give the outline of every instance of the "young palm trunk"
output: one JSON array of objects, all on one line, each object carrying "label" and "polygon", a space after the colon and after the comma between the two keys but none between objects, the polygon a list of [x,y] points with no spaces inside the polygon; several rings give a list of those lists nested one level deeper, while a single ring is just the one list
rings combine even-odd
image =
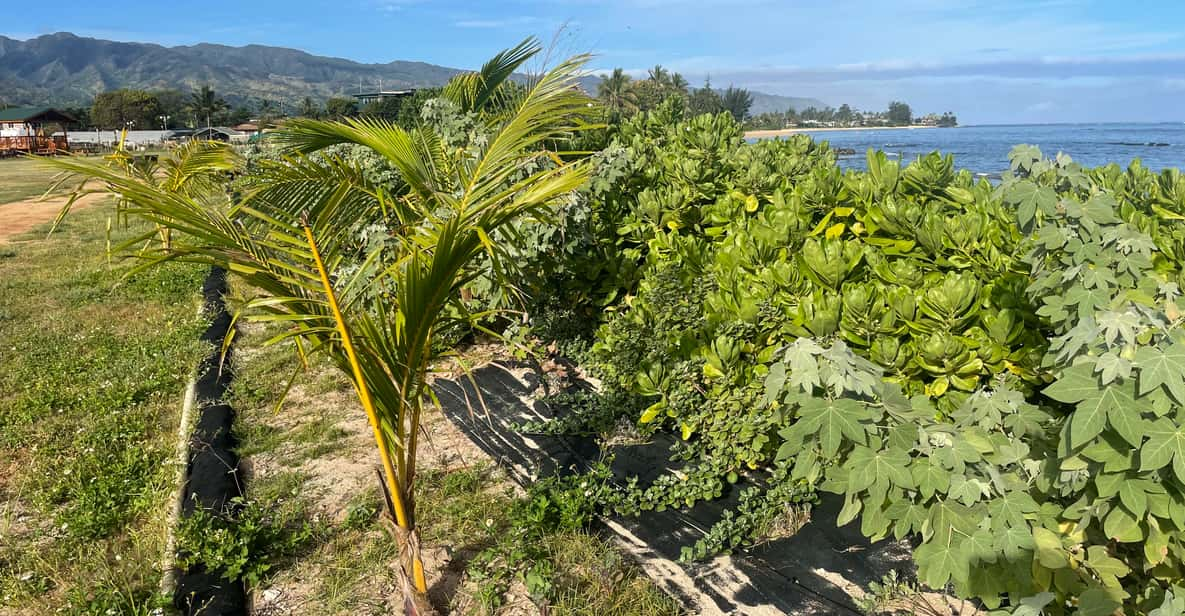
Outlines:
[{"label": "young palm trunk", "polygon": [[[381,487],[386,499],[388,517],[384,519],[388,531],[398,546],[400,557],[400,562],[397,572],[399,589],[402,596],[403,609],[405,616],[432,616],[436,614],[427,597],[427,587],[419,539],[414,523],[414,519],[407,516],[407,509],[401,517],[396,503],[400,502],[413,507],[410,495],[406,495],[401,499],[391,496],[388,478],[380,471],[379,478]],[[403,523],[399,521],[402,517]]]},{"label": "young palm trunk", "polygon": [[404,596],[404,610],[408,616],[434,614],[427,600],[427,586],[419,542],[414,523],[414,502],[411,492],[411,478],[410,473],[406,482],[401,482],[390,454],[391,450],[381,427],[364,373],[358,360],[348,325],[343,317],[334,291],[311,228],[305,224],[303,229],[320,276],[326,297],[351,368],[355,390],[370,422],[383,467],[383,488],[394,524],[394,535],[400,551],[400,586]]},{"label": "young palm trunk", "polygon": [[389,528],[400,550],[400,566],[398,570],[399,584],[403,599],[404,612],[406,616],[428,616],[436,614],[427,597],[427,589],[418,534],[414,527],[409,529],[395,523]]}]

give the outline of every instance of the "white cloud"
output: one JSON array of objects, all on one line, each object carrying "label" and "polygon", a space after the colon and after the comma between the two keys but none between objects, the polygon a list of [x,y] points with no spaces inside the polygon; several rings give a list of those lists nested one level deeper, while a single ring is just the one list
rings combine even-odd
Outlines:
[{"label": "white cloud", "polygon": [[512,27],[530,26],[542,22],[539,18],[532,16],[517,16],[519,17],[492,19],[469,19],[454,21],[453,26],[461,28],[494,29],[500,29]]},{"label": "white cloud", "polygon": [[425,0],[367,0],[368,4],[382,12],[387,13],[394,13],[403,11],[406,7],[422,3]]}]

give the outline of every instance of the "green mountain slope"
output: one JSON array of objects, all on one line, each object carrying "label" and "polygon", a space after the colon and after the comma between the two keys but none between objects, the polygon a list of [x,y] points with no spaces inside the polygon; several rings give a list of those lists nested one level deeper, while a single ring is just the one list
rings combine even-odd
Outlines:
[{"label": "green mountain slope", "polygon": [[[393,89],[442,85],[461,70],[420,62],[396,61],[384,64],[366,64],[340,58],[318,56],[294,49],[256,45],[233,47],[206,43],[190,46],[166,47],[157,44],[118,42],[81,37],[68,33],[58,33],[21,41],[0,36],[0,105],[87,105],[98,92],[120,88],[160,89],[171,88],[190,90],[207,83],[233,104],[266,98],[293,103],[307,96],[318,100],[356,93],[359,87]],[[753,114],[825,105],[819,101],[754,93]],[[584,79],[584,87],[595,94],[597,76]]]},{"label": "green mountain slope", "polygon": [[59,33],[21,41],[0,36],[0,95],[7,104],[87,104],[96,93],[121,87],[150,89],[169,88],[191,89],[207,83],[233,102],[263,98],[295,101],[307,96],[320,99],[357,92],[360,83],[371,90],[381,81],[384,88],[420,87],[443,84],[460,70],[419,62],[397,61],[385,64],[363,64],[344,59],[319,56],[292,49],[254,45],[236,47],[208,44],[168,47],[153,44],[116,42],[80,37],[67,33]]}]

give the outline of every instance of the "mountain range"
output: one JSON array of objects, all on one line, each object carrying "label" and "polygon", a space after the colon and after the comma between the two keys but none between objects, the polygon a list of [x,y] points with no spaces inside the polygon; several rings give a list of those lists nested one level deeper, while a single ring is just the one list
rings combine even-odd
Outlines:
[{"label": "mountain range", "polygon": [[[238,47],[204,43],[190,46],[167,47],[150,43],[120,42],[88,38],[62,32],[23,41],[0,36],[0,104],[76,106],[88,105],[96,93],[119,88],[191,90],[207,83],[234,105],[264,99],[295,102],[307,96],[317,100],[353,94],[361,89],[399,89],[442,85],[463,70],[425,63],[399,60],[383,64],[367,64],[340,58],[313,55],[296,49],[257,45]],[[827,105],[817,99],[789,97],[753,92],[752,114]],[[599,77],[589,76],[582,85],[594,93]]]}]

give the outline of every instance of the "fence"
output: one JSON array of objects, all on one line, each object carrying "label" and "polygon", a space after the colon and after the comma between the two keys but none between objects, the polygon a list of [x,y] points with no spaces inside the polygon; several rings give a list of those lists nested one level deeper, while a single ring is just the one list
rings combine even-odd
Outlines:
[{"label": "fence", "polygon": [[9,137],[0,137],[0,156],[7,156],[25,153],[42,154],[55,154],[60,152],[64,153],[70,150],[65,136],[46,137],[42,136],[11,136]]}]

